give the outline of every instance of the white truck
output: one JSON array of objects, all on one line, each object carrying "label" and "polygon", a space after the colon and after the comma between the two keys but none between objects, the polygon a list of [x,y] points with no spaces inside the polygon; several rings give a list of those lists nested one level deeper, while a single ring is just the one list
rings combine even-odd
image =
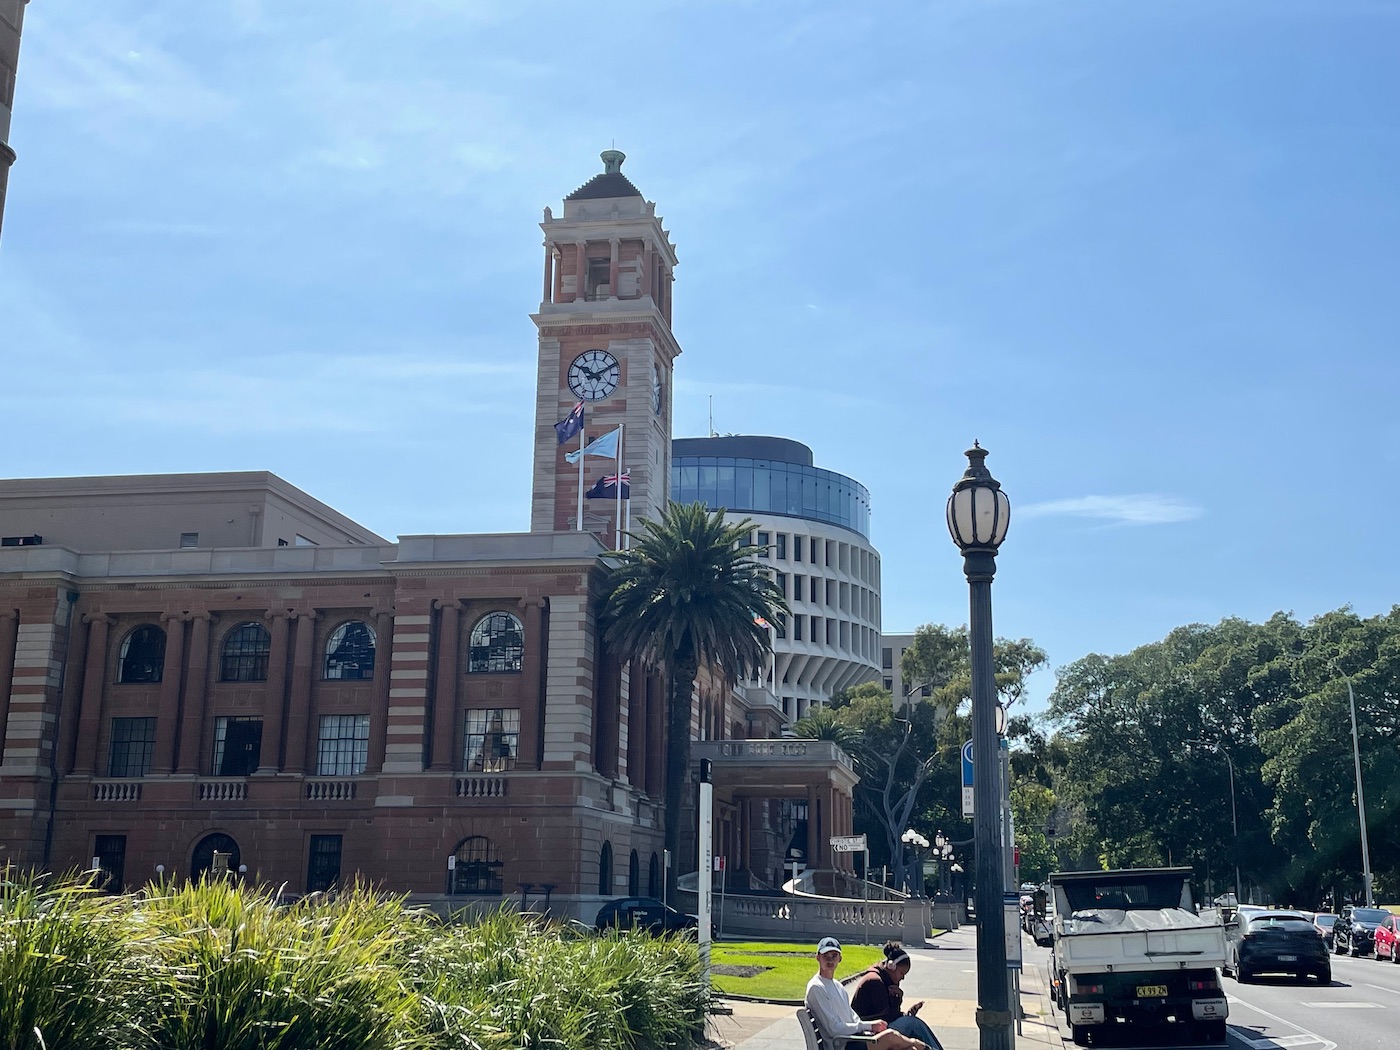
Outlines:
[{"label": "white truck", "polygon": [[1125,1026],[1136,1026],[1140,1034],[1180,1036],[1172,1041],[1225,1043],[1228,1006],[1220,981],[1220,967],[1225,963],[1226,931],[1214,911],[1198,916],[1192,902],[1189,867],[1058,873],[1049,876],[1055,911],[1052,948],[1053,998],[1069,1022],[1074,1043],[1080,1046],[1104,1046],[1135,1034]]}]

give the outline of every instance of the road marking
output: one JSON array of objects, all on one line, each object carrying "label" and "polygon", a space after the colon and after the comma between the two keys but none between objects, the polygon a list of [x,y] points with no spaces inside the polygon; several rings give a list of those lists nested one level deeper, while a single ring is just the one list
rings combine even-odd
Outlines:
[{"label": "road marking", "polygon": [[1361,1001],[1354,1002],[1340,1001],[1333,1002],[1300,1002],[1299,1005],[1315,1009],[1385,1009],[1381,1004]]},{"label": "road marking", "polygon": [[1395,994],[1400,995],[1400,989],[1397,989],[1384,986],[1379,986],[1372,984],[1366,984],[1365,986],[1378,990],[1382,990],[1391,994]]},{"label": "road marking", "polygon": [[1237,1037],[1252,1050],[1269,1050],[1270,1047],[1321,1044],[1320,1050],[1337,1050],[1338,1044],[1279,1016],[1236,997],[1227,995],[1227,1001],[1238,1004],[1261,1015],[1269,1018],[1296,1031],[1300,1035],[1258,1040],[1250,1040],[1236,1026],[1229,1029],[1229,1035]]}]

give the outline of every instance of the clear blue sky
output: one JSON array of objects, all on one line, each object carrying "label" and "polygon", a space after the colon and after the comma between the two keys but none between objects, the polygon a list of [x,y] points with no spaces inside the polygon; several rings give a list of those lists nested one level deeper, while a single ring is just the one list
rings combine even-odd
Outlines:
[{"label": "clear blue sky", "polygon": [[841,5],[805,0],[574,3],[519,0],[207,0],[37,0],[28,7],[11,141],[17,150],[0,259],[0,404],[10,437],[5,476],[270,469],[383,534],[525,530],[528,506],[541,212],[601,169],[596,154],[614,141],[678,243],[676,435],[703,435],[711,394],[717,431],[792,436],[871,488],[887,630],[965,619],[965,587],[941,515],[967,446],[978,437],[1016,507],[995,590],[997,633],[1036,638],[1059,666],[1092,651],[1122,652],[1184,623],[1291,610],[1304,619],[1348,602],[1367,615],[1396,602],[1400,357],[1400,3],[1377,0],[952,0]]}]

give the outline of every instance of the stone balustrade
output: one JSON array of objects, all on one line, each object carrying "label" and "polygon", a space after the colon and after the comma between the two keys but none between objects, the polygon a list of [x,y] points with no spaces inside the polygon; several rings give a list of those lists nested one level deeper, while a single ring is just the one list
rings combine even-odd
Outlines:
[{"label": "stone balustrade", "polygon": [[508,793],[509,779],[502,776],[473,775],[455,777],[455,794],[457,798],[472,798],[493,799],[506,797]]},{"label": "stone balustrade", "polygon": [[201,779],[198,784],[199,802],[226,802],[247,800],[247,780],[242,778]]},{"label": "stone balustrade", "polygon": [[120,779],[112,780],[95,781],[91,784],[93,801],[102,802],[133,802],[141,800],[142,786],[140,780]]},{"label": "stone balustrade", "polygon": [[355,799],[357,788],[356,781],[341,778],[333,779],[308,779],[305,783],[305,796],[308,801],[351,801]]}]

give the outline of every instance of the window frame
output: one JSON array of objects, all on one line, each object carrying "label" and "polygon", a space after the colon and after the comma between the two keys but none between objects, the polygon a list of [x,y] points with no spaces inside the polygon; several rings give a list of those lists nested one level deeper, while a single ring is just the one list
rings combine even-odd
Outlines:
[{"label": "window frame", "polygon": [[[377,655],[377,638],[374,628],[363,619],[351,618],[339,623],[328,637],[323,650],[322,669],[322,681],[373,681]],[[353,663],[354,673],[350,674],[344,673],[352,664],[350,656],[357,654],[353,650],[345,656],[340,656],[341,651],[347,649],[347,637],[355,626],[362,629],[368,640],[367,650],[362,646],[358,651],[359,660]],[[338,661],[333,673],[332,660]]]},{"label": "window frame", "polygon": [[[473,626],[468,636],[467,674],[519,674],[522,669],[525,644],[523,623],[518,616],[504,610],[495,610],[480,617]],[[497,618],[503,618],[515,626],[511,629],[499,631],[490,623]],[[518,640],[513,646],[509,640],[512,632]],[[497,641],[502,636],[506,641]]]},{"label": "window frame", "polygon": [[449,878],[449,895],[465,894],[489,896],[501,896],[503,892],[503,863],[497,859],[491,840],[485,836],[473,835],[462,839],[450,855],[456,859]]},{"label": "window frame", "polygon": [[[313,834],[309,836],[306,887],[306,893],[327,892],[335,889],[340,884],[343,856],[343,834]],[[326,878],[331,866],[326,859],[332,856],[331,850],[322,848],[334,843],[334,875]]]},{"label": "window frame", "polygon": [[[239,777],[251,775],[261,764],[261,753],[263,721],[262,716],[221,715],[214,718],[214,734],[211,758],[211,776],[220,777]],[[224,769],[229,757],[227,746],[228,728],[234,724],[248,724],[257,723],[257,744],[255,756],[250,748],[244,752],[253,757],[252,766],[243,772],[231,772]]]},{"label": "window frame", "polygon": [[[116,681],[120,684],[153,684],[162,682],[166,648],[168,640],[166,632],[158,624],[147,622],[133,626],[123,638],[119,649]],[[132,653],[133,642],[137,636],[147,632],[154,632],[159,637],[158,654]],[[149,669],[145,676],[128,674],[128,663],[140,658],[144,658],[143,662]]]},{"label": "window frame", "polygon": [[[521,709],[516,707],[496,707],[492,708],[468,708],[465,713],[462,759],[462,770],[469,772],[493,773],[506,772],[516,768],[519,758],[519,746]],[[510,749],[506,754],[497,753],[487,760],[488,743],[499,749],[503,744]],[[501,721],[501,729],[494,732],[491,728],[498,717]],[[478,748],[473,752],[473,739],[478,741]]]},{"label": "window frame", "polygon": [[[366,714],[350,714],[334,713],[320,715],[317,724],[317,752],[316,775],[328,777],[350,777],[363,775],[367,767],[370,716]],[[332,736],[327,734],[328,727],[335,730]]]},{"label": "window frame", "polygon": [[220,682],[235,683],[255,683],[268,681],[271,641],[271,635],[267,627],[259,621],[247,620],[234,626],[223,637],[220,648]]},{"label": "window frame", "polygon": [[[153,716],[114,716],[109,721],[108,778],[140,778],[148,775],[152,764],[157,725],[157,718]],[[120,772],[118,768],[118,745],[125,745]],[[138,723],[142,723],[145,731],[139,736],[132,733]],[[133,759],[132,745],[136,746],[135,763]],[[140,769],[136,773],[131,769]],[[119,736],[119,725],[122,731]]]}]

